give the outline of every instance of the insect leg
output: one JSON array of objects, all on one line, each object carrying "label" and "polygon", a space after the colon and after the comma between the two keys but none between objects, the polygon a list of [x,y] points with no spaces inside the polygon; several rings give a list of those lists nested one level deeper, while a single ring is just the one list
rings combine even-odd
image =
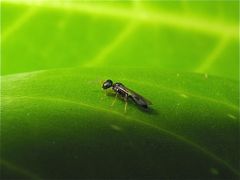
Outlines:
[{"label": "insect leg", "polygon": [[118,93],[116,93],[114,100],[111,105],[112,106],[114,106],[115,103],[118,95]]},{"label": "insect leg", "polygon": [[103,93],[104,91],[104,96],[101,97],[101,100],[105,99],[107,96],[107,91],[102,89]]},{"label": "insect leg", "polygon": [[128,98],[128,95],[126,93],[124,98],[125,102],[125,106],[124,111],[126,114],[127,110],[128,101],[127,103]]}]

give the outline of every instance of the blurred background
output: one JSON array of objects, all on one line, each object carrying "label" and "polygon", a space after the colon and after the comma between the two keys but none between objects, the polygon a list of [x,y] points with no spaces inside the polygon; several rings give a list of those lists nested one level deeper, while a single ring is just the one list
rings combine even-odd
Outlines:
[{"label": "blurred background", "polygon": [[1,71],[2,75],[49,69],[72,67],[108,67],[114,71],[118,68],[156,68],[160,71],[192,72],[205,73],[238,80],[239,68],[239,1],[189,1],[185,0],[173,1],[79,1],[55,0],[51,1],[35,0],[3,0],[1,4],[1,40],[2,50]]}]

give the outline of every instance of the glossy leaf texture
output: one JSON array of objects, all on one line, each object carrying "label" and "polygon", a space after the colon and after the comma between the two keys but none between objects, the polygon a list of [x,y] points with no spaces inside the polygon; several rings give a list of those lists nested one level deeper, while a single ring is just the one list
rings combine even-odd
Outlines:
[{"label": "glossy leaf texture", "polygon": [[[52,179],[59,178],[144,178],[179,179],[183,178],[192,179],[196,178],[201,179],[239,179],[239,109],[238,82],[233,80],[191,73],[166,73],[151,69],[124,69],[111,71],[111,77],[109,77],[109,69],[78,68],[76,69],[54,70],[42,71],[12,75],[2,77],[1,128],[1,161],[3,177],[43,179],[48,178]],[[136,91],[152,101],[153,105],[149,111],[144,111],[131,102],[128,103],[127,113],[124,113],[124,101],[118,98],[115,105],[111,106],[115,96],[109,91],[106,96],[101,89],[101,80],[110,79],[124,83],[128,87]]]},{"label": "glossy leaf texture", "polygon": [[73,67],[77,66],[86,67],[151,67],[158,68],[162,70],[169,70],[206,73],[234,79],[238,79],[239,69],[239,1],[131,1],[121,2],[101,1],[97,2],[79,1],[45,1],[9,0],[2,3],[1,14],[2,12],[2,74],[10,74],[30,71],[63,67]]}]

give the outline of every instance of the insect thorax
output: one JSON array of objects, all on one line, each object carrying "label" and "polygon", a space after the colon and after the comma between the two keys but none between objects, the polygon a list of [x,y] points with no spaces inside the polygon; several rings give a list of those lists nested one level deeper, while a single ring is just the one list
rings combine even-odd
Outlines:
[{"label": "insect thorax", "polygon": [[124,97],[129,94],[128,93],[128,92],[123,84],[119,83],[114,83],[112,87],[113,90],[117,93]]}]

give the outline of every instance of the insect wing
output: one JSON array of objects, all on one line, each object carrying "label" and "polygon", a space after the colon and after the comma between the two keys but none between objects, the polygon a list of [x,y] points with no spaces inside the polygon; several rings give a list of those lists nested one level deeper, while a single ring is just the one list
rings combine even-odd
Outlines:
[{"label": "insect wing", "polygon": [[125,87],[126,88],[128,92],[130,97],[133,97],[131,98],[135,101],[134,102],[141,106],[147,107],[148,105],[152,105],[151,101],[148,100],[142,96],[132,90]]}]

